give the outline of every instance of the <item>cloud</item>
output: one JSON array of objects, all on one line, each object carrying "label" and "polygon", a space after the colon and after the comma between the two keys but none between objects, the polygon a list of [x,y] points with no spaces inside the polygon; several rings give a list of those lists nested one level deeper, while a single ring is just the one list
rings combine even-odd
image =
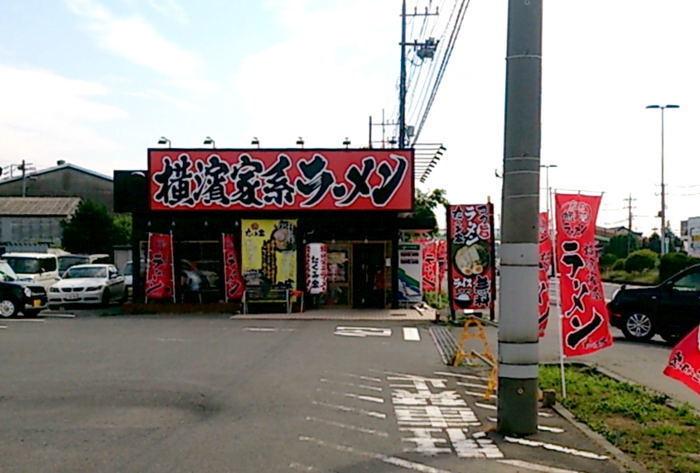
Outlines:
[{"label": "cloud", "polygon": [[[202,62],[196,54],[163,37],[149,22],[139,16],[117,17],[104,6],[93,0],[67,0],[68,7],[76,14],[88,20],[87,27],[101,47],[118,55],[128,61],[168,77],[173,85],[190,90],[209,92],[216,89],[215,84],[198,76],[203,66]],[[151,2],[166,5],[176,5],[175,2]]]},{"label": "cloud", "polygon": [[187,23],[188,19],[182,6],[175,0],[148,0],[148,2],[153,9],[165,16],[176,20],[181,23]]},{"label": "cloud", "polygon": [[0,149],[0,160],[6,163],[25,158],[32,160],[40,167],[52,164],[56,157],[85,152],[95,152],[119,149],[119,144],[98,134],[90,125],[127,118],[128,114],[118,107],[101,103],[97,99],[107,96],[110,90],[98,83],[67,78],[43,69],[9,67],[0,64],[0,114],[0,135],[3,139]]},{"label": "cloud", "polygon": [[199,110],[199,107],[193,103],[170,95],[156,89],[149,89],[144,91],[131,93],[129,95],[136,97],[150,99],[156,99],[174,106],[179,109],[190,112]]}]

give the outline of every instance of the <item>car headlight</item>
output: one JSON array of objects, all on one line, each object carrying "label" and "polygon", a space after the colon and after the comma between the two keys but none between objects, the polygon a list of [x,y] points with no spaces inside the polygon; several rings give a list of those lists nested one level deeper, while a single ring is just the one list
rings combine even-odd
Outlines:
[{"label": "car headlight", "polygon": [[32,295],[32,293],[30,289],[26,287],[23,290],[24,293],[26,297],[31,297]]},{"label": "car headlight", "polygon": [[102,289],[103,287],[101,284],[100,286],[88,287],[87,286],[86,291],[96,291]]}]

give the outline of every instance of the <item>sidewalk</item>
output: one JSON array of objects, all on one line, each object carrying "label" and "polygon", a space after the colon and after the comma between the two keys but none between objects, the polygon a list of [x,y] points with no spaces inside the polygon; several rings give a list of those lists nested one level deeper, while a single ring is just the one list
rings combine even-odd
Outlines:
[{"label": "sidewalk", "polygon": [[425,309],[416,309],[412,308],[398,309],[314,309],[303,312],[288,313],[267,313],[239,314],[231,316],[231,319],[242,320],[327,320],[350,321],[417,321],[432,322],[435,318],[435,310],[426,306]]}]

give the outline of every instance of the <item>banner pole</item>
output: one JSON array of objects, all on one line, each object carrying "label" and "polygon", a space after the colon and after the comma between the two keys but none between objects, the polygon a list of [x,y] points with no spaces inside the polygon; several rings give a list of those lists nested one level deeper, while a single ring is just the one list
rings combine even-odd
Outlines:
[{"label": "banner pole", "polygon": [[173,232],[171,228],[170,232],[170,236],[171,240],[170,239],[171,259],[171,279],[173,291],[172,290],[173,296],[173,302],[175,305],[176,301],[175,267],[174,256],[174,243]]},{"label": "banner pole", "polygon": [[[560,358],[559,362],[560,366],[560,372],[562,392],[562,397],[564,400],[567,396],[565,375],[564,360],[565,357],[563,349],[563,315],[561,309],[561,296],[559,298],[560,302],[559,307],[559,325],[558,323],[559,331],[559,344]],[[560,296],[561,292],[561,288],[559,284],[558,286],[559,296]]]},{"label": "banner pole", "polygon": [[146,291],[148,283],[150,279],[150,272],[151,267],[150,263],[151,259],[151,237],[152,233],[148,231],[148,237],[146,257],[146,279],[144,282],[144,300],[147,305],[148,301],[148,292]]}]

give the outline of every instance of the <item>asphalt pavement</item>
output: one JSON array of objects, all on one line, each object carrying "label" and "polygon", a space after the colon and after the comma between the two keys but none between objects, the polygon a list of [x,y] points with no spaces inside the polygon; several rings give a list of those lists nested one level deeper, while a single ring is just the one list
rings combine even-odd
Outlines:
[{"label": "asphalt pavement", "polygon": [[610,473],[620,471],[602,449],[550,410],[541,410],[541,432],[527,439],[505,438],[494,433],[495,400],[484,396],[486,372],[468,368],[445,368],[429,334],[430,323],[378,321],[357,322],[276,320],[272,321],[231,320],[226,316],[101,317],[79,312],[77,317],[0,322],[0,370],[0,472],[29,472],[154,472],[384,472],[415,471],[427,473],[487,472]]}]

